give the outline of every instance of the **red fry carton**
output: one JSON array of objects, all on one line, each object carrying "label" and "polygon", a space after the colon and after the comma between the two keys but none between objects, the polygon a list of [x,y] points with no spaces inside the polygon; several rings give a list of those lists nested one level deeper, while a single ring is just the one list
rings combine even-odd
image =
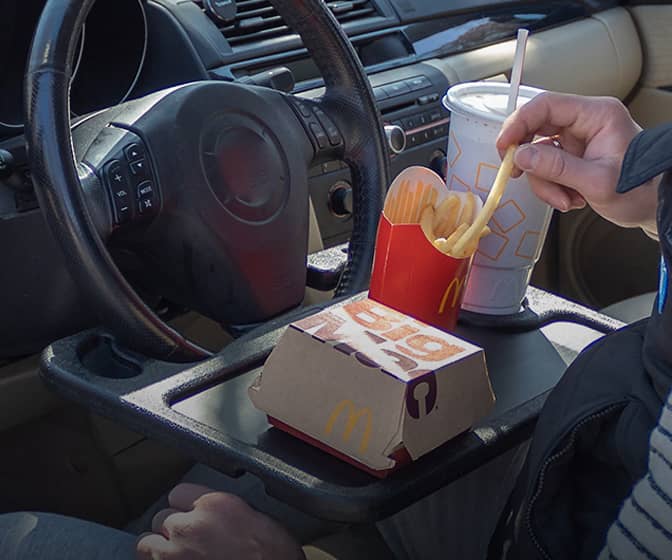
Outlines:
[{"label": "red fry carton", "polygon": [[367,298],[336,305],[289,326],[269,358],[262,373],[249,389],[250,398],[256,407],[265,412],[274,425],[376,476],[383,477],[396,468],[427,453],[470,427],[491,410],[494,400],[482,349]]},{"label": "red fry carton", "polygon": [[[458,259],[442,253],[427,238],[419,225],[421,210],[428,204],[436,206],[450,193],[440,177],[427,168],[411,167],[402,172],[394,181],[388,192],[384,211],[379,223],[369,296],[373,299],[438,328],[449,331],[455,328],[473,258]],[[479,197],[474,197],[475,205],[472,211],[474,216],[481,206]],[[454,194],[462,199],[465,194]]]}]

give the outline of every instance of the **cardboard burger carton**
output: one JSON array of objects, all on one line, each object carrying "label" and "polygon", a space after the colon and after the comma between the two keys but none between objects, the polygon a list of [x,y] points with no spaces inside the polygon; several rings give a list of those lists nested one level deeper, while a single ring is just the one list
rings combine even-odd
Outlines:
[{"label": "cardboard burger carton", "polygon": [[272,424],[376,476],[382,477],[407,462],[418,458],[469,428],[492,409],[494,399],[487,372],[483,350],[450,334],[432,327],[371,299],[361,297],[334,306],[289,326],[269,358],[261,374],[250,388],[249,395],[255,406],[266,412]]}]

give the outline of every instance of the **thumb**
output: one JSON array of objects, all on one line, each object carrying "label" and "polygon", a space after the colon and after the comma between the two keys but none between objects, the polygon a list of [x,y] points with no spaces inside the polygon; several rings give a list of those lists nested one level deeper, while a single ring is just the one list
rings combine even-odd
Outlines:
[{"label": "thumb", "polygon": [[600,174],[601,168],[594,163],[590,163],[563,150],[554,146],[540,143],[522,145],[516,152],[514,159],[516,166],[522,170],[545,180],[578,190],[580,192],[593,181],[597,178],[596,175]]}]

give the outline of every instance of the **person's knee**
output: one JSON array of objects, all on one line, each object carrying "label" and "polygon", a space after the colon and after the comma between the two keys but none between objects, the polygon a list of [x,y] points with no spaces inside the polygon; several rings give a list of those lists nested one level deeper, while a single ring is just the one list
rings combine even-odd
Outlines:
[{"label": "person's knee", "polygon": [[134,554],[135,537],[117,530],[74,518],[54,514],[25,512],[0,514],[0,559],[5,560],[32,560],[38,558],[46,560],[70,560],[86,558],[90,560],[100,560],[133,558]]}]

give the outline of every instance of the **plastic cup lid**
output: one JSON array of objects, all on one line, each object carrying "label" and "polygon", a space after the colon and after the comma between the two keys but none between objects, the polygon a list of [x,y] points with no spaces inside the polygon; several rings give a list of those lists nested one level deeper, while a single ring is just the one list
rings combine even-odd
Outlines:
[{"label": "plastic cup lid", "polygon": [[[451,111],[470,117],[476,116],[485,120],[500,123],[505,121],[508,102],[509,88],[509,83],[487,82],[467,82],[451,87],[443,99],[444,106]],[[527,86],[521,86],[517,106],[521,106],[543,91],[539,89]]]}]

